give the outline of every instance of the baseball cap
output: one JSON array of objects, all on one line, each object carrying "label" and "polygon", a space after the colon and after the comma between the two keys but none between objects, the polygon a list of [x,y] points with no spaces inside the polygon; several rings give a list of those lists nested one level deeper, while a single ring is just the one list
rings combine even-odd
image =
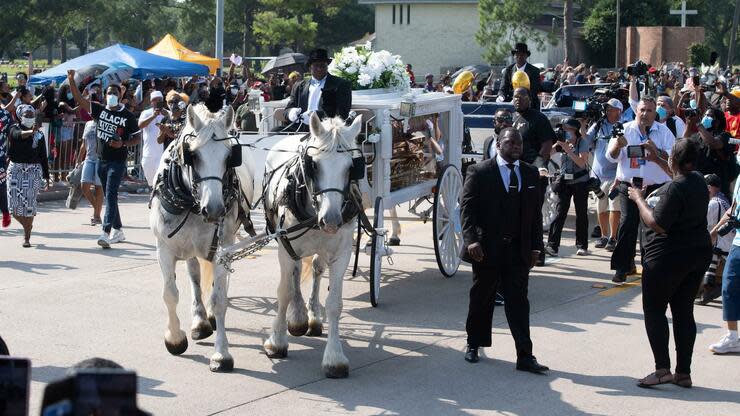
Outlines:
[{"label": "baseball cap", "polygon": [[616,108],[617,108],[621,111],[623,111],[623,106],[621,102],[617,99],[616,98],[612,98],[605,103],[611,107]]},{"label": "baseball cap", "polygon": [[153,90],[150,94],[150,100],[153,100],[157,98],[163,99],[164,98],[162,92],[161,92],[158,90]]}]

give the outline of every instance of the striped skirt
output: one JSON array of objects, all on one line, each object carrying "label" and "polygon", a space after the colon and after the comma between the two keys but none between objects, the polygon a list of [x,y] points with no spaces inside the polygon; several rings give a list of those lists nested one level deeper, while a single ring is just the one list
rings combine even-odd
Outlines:
[{"label": "striped skirt", "polygon": [[42,169],[41,165],[37,163],[33,164],[10,162],[8,169],[7,182],[8,204],[8,209],[12,215],[26,217],[31,217],[36,215],[38,194],[43,185],[42,176]]}]

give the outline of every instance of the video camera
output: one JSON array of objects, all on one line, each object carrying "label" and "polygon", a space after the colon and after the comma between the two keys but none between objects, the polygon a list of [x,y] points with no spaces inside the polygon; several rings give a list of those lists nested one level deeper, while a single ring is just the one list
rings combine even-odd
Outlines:
[{"label": "video camera", "polygon": [[76,369],[75,374],[47,385],[44,392],[41,415],[67,416],[88,415],[138,415],[147,414],[138,409],[136,401],[137,387],[137,378],[135,372],[119,369],[104,369]]},{"label": "video camera", "polygon": [[717,232],[719,236],[723,237],[735,230],[740,228],[740,220],[738,220],[737,216],[731,215],[728,220],[723,226],[719,228]]},{"label": "video camera", "polygon": [[574,118],[585,118],[594,120],[605,116],[605,105],[610,99],[615,98],[623,102],[626,97],[627,91],[618,83],[613,83],[607,87],[595,89],[593,95],[583,100],[573,102],[573,108],[575,112]]},{"label": "video camera", "polygon": [[638,77],[646,75],[648,70],[648,65],[644,62],[639,60],[631,65],[627,66],[627,74]]}]

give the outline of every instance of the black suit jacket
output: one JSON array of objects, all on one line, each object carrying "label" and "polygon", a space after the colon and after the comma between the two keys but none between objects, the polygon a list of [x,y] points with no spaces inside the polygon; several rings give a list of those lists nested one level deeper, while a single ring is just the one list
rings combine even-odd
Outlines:
[{"label": "black suit jacket", "polygon": [[[482,264],[495,267],[500,261],[503,232],[506,221],[505,191],[499,168],[495,158],[468,166],[461,204],[461,215],[464,243],[461,258],[470,263],[474,262],[467,253],[467,246],[478,241],[482,245],[484,256]],[[521,259],[526,266],[530,264],[532,250],[543,250],[542,223],[542,201],[541,182],[537,168],[520,160],[521,186]]]},{"label": "black suit jacket", "polygon": [[[328,74],[322,92],[317,114],[322,118],[339,116],[345,120],[348,116],[352,102],[351,84],[347,81],[338,77]],[[308,110],[309,87],[311,78],[309,77],[294,85],[286,110],[293,108],[300,108],[302,113]]]},{"label": "black suit jacket", "polygon": [[490,156],[490,152],[491,148],[495,144],[494,142],[496,137],[496,133],[493,134],[493,135],[486,138],[483,145],[483,151],[482,160],[487,160],[491,158]]},{"label": "black suit jacket", "polygon": [[[540,102],[537,94],[541,92],[540,73],[539,69],[529,63],[526,63],[524,72],[528,75],[530,83],[530,94],[531,102],[530,107],[539,110],[540,108]],[[511,80],[513,75],[516,70],[516,64],[514,63],[506,67],[502,78],[502,82],[499,95],[504,97],[506,102],[510,102],[513,98],[513,89]]]}]

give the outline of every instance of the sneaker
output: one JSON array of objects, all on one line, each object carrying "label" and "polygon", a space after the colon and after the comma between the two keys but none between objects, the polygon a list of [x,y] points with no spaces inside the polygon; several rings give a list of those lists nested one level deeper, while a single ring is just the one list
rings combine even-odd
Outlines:
[{"label": "sneaker", "polygon": [[99,238],[97,240],[97,244],[103,248],[104,249],[109,249],[110,247],[110,242],[107,233],[103,232]]},{"label": "sneaker", "polygon": [[587,256],[589,253],[587,249],[579,248],[576,253],[579,256]]},{"label": "sneaker", "polygon": [[552,257],[558,257],[558,250],[555,249],[549,246],[545,246],[545,251],[547,254],[548,255]]},{"label": "sneaker", "polygon": [[599,225],[596,225],[593,229],[591,235],[592,238],[599,238],[601,235],[601,229]]},{"label": "sneaker", "polygon": [[716,354],[735,353],[740,353],[740,340],[736,339],[731,339],[729,334],[726,334],[720,341],[714,344],[710,345],[709,350]]},{"label": "sneaker", "polygon": [[610,240],[606,237],[600,237],[596,243],[595,246],[597,248],[602,248],[606,247],[609,241]]},{"label": "sneaker", "polygon": [[109,243],[113,244],[115,243],[119,243],[123,241],[125,241],[125,236],[123,232],[121,230],[113,229],[111,232],[109,239]]},{"label": "sneaker", "polygon": [[2,216],[2,226],[3,228],[7,228],[10,225],[11,221],[11,217],[9,213],[3,213]]},{"label": "sneaker", "polygon": [[613,252],[615,249],[617,243],[616,239],[611,238],[607,243],[605,249],[609,252]]}]

